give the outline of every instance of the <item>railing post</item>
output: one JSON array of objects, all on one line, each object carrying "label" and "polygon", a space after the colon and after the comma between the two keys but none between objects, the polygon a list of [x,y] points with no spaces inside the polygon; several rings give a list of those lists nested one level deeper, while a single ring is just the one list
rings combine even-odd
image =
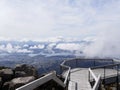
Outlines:
[{"label": "railing post", "polygon": [[62,74],[62,66],[60,64],[60,74]]},{"label": "railing post", "polygon": [[105,72],[106,74],[105,69],[105,65],[104,68],[104,89],[105,87]]},{"label": "railing post", "polygon": [[94,61],[94,67],[95,65],[95,59]]},{"label": "railing post", "polygon": [[117,65],[117,90],[119,90],[119,70],[118,72],[119,68],[119,65]]},{"label": "railing post", "polygon": [[90,83],[90,71],[88,69],[88,80]]},{"label": "railing post", "polygon": [[77,66],[77,58],[76,61],[76,66],[75,69]]}]

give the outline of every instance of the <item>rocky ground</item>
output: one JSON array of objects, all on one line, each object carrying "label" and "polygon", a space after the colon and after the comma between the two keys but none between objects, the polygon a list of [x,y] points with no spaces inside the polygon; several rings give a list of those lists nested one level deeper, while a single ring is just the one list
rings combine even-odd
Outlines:
[{"label": "rocky ground", "polygon": [[6,67],[0,67],[0,90],[14,90],[19,87],[25,84],[34,80],[38,78],[37,70],[32,66],[29,66],[25,64],[21,64],[23,65],[15,65],[17,66],[13,69]]}]

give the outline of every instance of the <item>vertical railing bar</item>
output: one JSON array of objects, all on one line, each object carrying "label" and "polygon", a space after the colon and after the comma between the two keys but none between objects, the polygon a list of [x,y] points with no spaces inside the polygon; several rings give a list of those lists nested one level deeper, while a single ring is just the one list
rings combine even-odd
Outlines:
[{"label": "vertical railing bar", "polygon": [[88,71],[88,80],[90,83],[90,71]]},{"label": "vertical railing bar", "polygon": [[104,89],[105,87],[105,75],[106,71],[105,70],[105,65],[104,68]]},{"label": "vertical railing bar", "polygon": [[77,67],[77,59],[75,59],[76,63],[76,66],[74,67]]},{"label": "vertical railing bar", "polygon": [[119,90],[119,83],[118,78],[119,80],[118,75],[118,71],[119,65],[117,65],[117,90]]}]

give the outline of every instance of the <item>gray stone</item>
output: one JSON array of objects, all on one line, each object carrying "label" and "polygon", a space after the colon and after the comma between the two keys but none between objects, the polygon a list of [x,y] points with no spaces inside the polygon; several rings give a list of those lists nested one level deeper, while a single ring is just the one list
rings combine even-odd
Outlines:
[{"label": "gray stone", "polygon": [[15,73],[17,71],[24,71],[25,72],[27,76],[33,76],[37,77],[37,71],[33,66],[29,66],[25,64],[21,64],[23,65],[16,65],[15,69]]},{"label": "gray stone", "polygon": [[0,89],[2,86],[2,78],[0,76]]},{"label": "gray stone", "polygon": [[9,90],[10,82],[5,82],[2,87],[2,90]]},{"label": "gray stone", "polygon": [[8,81],[12,79],[14,74],[13,75],[13,70],[11,69],[4,69],[0,70],[0,77],[2,77],[3,82],[4,82]]},{"label": "gray stone", "polygon": [[28,75],[23,71],[16,71],[15,74],[15,78],[20,77],[24,77]]},{"label": "gray stone", "polygon": [[9,87],[10,90],[14,90],[19,87],[28,83],[36,79],[35,78],[34,76],[29,76],[27,77],[23,77],[15,78],[12,80],[11,81]]},{"label": "gray stone", "polygon": [[10,81],[15,84],[21,83],[25,84],[36,79],[35,78],[34,76],[29,76],[27,77],[23,77],[15,78],[12,80]]}]

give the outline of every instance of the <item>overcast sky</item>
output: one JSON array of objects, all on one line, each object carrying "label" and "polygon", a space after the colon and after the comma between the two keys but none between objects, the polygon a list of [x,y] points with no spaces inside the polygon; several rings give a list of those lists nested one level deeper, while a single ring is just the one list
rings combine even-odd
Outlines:
[{"label": "overcast sky", "polygon": [[92,36],[96,36],[101,33],[109,33],[109,31],[114,31],[115,29],[115,33],[120,33],[120,0],[0,0],[0,37],[16,39],[20,39],[25,38],[33,39],[46,38],[59,36],[77,38],[82,38]]}]

